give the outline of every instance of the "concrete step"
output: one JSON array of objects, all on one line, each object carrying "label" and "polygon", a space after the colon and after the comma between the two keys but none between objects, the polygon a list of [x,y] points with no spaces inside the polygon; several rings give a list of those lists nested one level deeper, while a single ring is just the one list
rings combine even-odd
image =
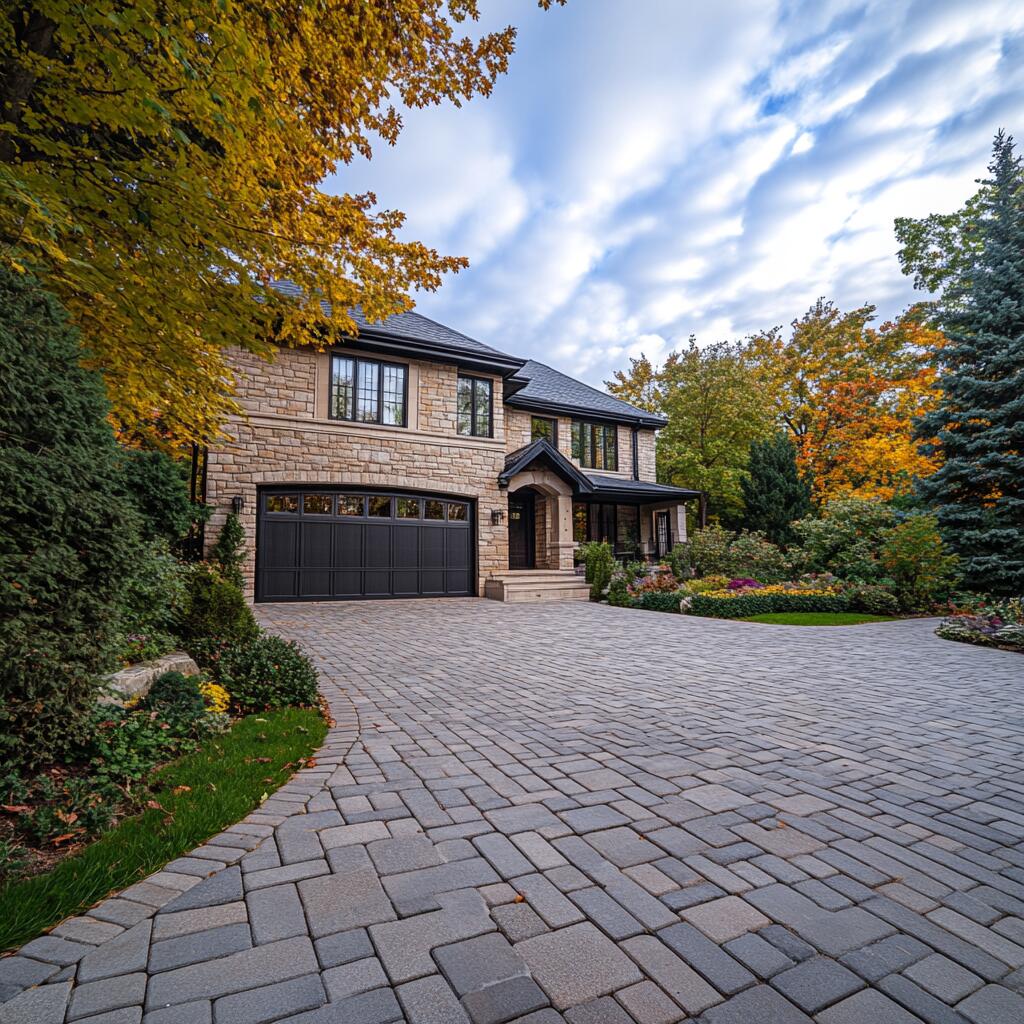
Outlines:
[{"label": "concrete step", "polygon": [[551,570],[517,571],[493,574],[485,582],[485,597],[510,603],[575,600],[589,600],[589,588],[584,579],[572,572]]}]

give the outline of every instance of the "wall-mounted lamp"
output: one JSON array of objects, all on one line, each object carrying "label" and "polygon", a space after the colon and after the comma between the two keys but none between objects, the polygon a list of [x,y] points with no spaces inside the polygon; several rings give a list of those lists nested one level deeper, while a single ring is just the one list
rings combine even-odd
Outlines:
[{"label": "wall-mounted lamp", "polygon": [[497,526],[501,525],[504,521],[505,517],[505,512],[501,509],[492,509],[491,514],[491,521],[492,525]]},{"label": "wall-mounted lamp", "polygon": [[231,500],[232,511],[236,516],[241,514],[243,510],[245,502],[243,495],[235,495]]}]

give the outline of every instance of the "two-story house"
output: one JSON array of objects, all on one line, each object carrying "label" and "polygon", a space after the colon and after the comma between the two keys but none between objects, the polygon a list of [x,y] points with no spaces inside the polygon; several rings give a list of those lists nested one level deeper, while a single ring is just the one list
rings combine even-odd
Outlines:
[{"label": "two-story house", "polygon": [[360,336],[334,348],[281,348],[271,363],[239,351],[232,356],[244,415],[230,423],[231,441],[208,452],[205,497],[216,508],[206,535],[212,541],[229,510],[238,511],[249,539],[245,574],[250,596],[257,601],[279,601],[482,595],[508,600],[587,596],[574,569],[573,549],[586,540],[608,540],[621,557],[656,558],[686,536],[685,502],[700,493],[655,482],[655,432],[666,421],[537,362],[515,358],[410,311],[373,325],[359,320]]}]

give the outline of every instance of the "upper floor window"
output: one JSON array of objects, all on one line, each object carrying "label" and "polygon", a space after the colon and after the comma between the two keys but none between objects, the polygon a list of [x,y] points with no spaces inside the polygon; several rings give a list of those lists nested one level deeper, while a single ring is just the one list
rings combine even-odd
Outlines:
[{"label": "upper floor window", "polygon": [[487,437],[493,436],[493,382],[489,379],[464,376],[459,375],[457,385],[457,429],[459,434]]},{"label": "upper floor window", "polygon": [[531,416],[531,442],[543,438],[550,442],[553,446],[557,447],[557,419],[539,416]]},{"label": "upper floor window", "polygon": [[584,468],[603,469],[614,471],[618,470],[617,427],[613,424],[603,424],[574,420],[572,424],[572,455]]},{"label": "upper floor window", "polygon": [[329,410],[330,418],[389,425],[407,426],[407,367],[403,365],[334,354],[331,359]]}]

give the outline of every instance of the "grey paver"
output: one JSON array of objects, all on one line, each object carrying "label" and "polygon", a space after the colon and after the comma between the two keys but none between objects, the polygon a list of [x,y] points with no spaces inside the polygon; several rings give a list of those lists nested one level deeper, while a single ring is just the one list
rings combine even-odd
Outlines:
[{"label": "grey paver", "polygon": [[651,982],[643,982],[617,991],[616,997],[638,1024],[673,1024],[683,1018],[684,1014],[680,1007],[657,986]]},{"label": "grey paver", "polygon": [[[548,1024],[616,1024],[669,1017],[685,992],[704,1022],[803,1021],[813,1012],[818,1024],[919,1020],[931,1024],[998,1024],[1018,1017],[1024,986],[1023,740],[1006,710],[1018,704],[1020,657],[939,641],[925,619],[830,631],[664,616],[577,603],[537,606],[455,601],[260,606],[257,613],[274,631],[298,639],[317,661],[336,723],[317,759],[242,822],[0,963],[0,1003],[71,983],[73,1015],[137,1021],[143,1001],[136,976],[148,975],[146,1018],[152,1024],[208,1024],[235,1005],[309,1024],[363,1024],[401,1019],[396,986],[421,995],[416,1012]],[[491,936],[479,949],[514,950],[536,977],[499,969],[500,955],[464,957],[479,986],[457,999],[434,957],[477,936]],[[314,991],[322,971],[336,998],[298,1010]],[[558,990],[561,1004],[528,1010]]]},{"label": "grey paver", "polygon": [[58,1024],[63,1021],[71,990],[71,982],[62,982],[28,989],[7,1002],[0,1004],[0,1024]]},{"label": "grey paver", "polygon": [[642,976],[631,960],[592,924],[582,923],[519,942],[515,948],[526,962],[533,976],[548,995],[556,1009],[565,1009],[578,1003],[585,1002],[642,980]]},{"label": "grey paver", "polygon": [[267,1024],[288,1015],[320,1006],[327,1000],[319,975],[310,974],[282,982],[252,989],[219,998],[213,1005],[214,1015],[217,1024]]},{"label": "grey paver", "polygon": [[809,1014],[813,1014],[863,988],[865,983],[856,975],[834,960],[819,957],[808,960],[777,975],[772,979],[771,984],[788,999]]},{"label": "grey paver", "polygon": [[409,1024],[470,1024],[468,1016],[449,985],[438,975],[412,981],[397,987],[396,994]]}]

